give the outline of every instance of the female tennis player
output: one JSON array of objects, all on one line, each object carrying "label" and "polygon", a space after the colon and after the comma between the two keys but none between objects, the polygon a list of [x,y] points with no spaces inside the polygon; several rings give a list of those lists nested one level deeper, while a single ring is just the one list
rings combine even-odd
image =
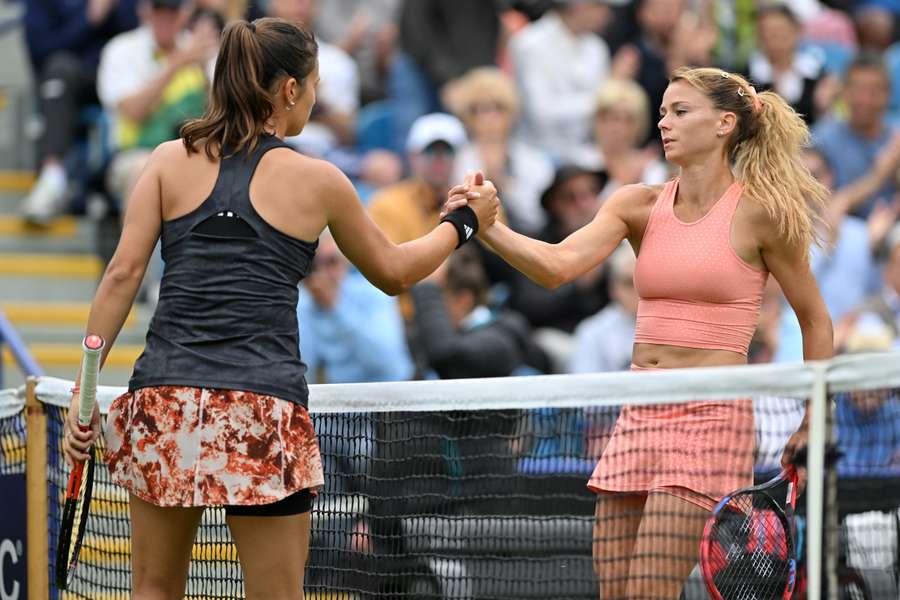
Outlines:
[{"label": "female tennis player", "polygon": [[[282,19],[232,22],[224,31],[206,115],[182,127],[182,140],[162,144],[154,152],[129,201],[120,242],[95,295],[87,330],[113,343],[129,311],[155,244],[160,237],[166,266],[158,304],[127,392],[115,401],[108,415],[105,458],[114,481],[130,492],[133,597],[137,599],[183,598],[192,543],[205,505],[223,505],[244,572],[247,599],[302,598],[312,497],[324,481],[318,447],[307,410],[307,386],[298,349],[297,284],[309,272],[320,233],[328,226],[343,253],[380,289],[395,295],[432,272],[473,232],[491,225],[500,207],[493,186],[479,187],[470,197],[472,211],[456,220],[451,215],[427,235],[398,247],[389,241],[368,217],[348,180],[333,165],[292,152],[281,139],[301,132],[313,107],[318,76],[317,45],[311,33]],[[69,459],[82,460],[98,433],[98,414],[92,432],[83,435],[73,426],[79,397],[74,393],[63,443]]]},{"label": "female tennis player", "polygon": [[[536,282],[552,288],[576,278],[604,261],[625,237],[638,256],[634,283],[640,296],[632,361],[634,370],[744,364],[760,310],[763,291],[769,272],[775,277],[801,322],[805,359],[825,359],[832,355],[832,325],[810,270],[807,252],[815,237],[815,207],[827,194],[801,164],[799,153],[809,134],[803,120],[775,93],[757,93],[742,77],[718,70],[706,68],[676,71],[665,93],[658,123],[667,159],[681,169],[678,177],[662,186],[623,186],[604,204],[592,222],[556,245],[535,241],[496,223],[481,235],[493,250]],[[593,552],[602,598],[677,599],[687,576],[697,562],[699,541],[708,512],[727,492],[752,484],[754,427],[750,400],[625,408],[588,484],[598,495]],[[788,442],[782,459],[785,464],[807,436],[805,421]],[[445,211],[465,204],[466,185],[452,188]]]}]

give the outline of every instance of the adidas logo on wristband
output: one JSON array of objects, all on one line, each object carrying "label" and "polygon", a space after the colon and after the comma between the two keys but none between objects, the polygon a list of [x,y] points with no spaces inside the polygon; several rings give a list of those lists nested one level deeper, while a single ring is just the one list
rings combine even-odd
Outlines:
[{"label": "adidas logo on wristband", "polygon": [[471,237],[474,231],[474,229],[468,225],[464,225],[465,236],[467,240]]}]

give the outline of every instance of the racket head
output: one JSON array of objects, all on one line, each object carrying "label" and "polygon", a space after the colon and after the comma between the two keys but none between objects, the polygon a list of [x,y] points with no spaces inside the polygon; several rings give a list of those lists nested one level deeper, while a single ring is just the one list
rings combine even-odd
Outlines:
[{"label": "racket head", "polygon": [[88,460],[76,466],[70,474],[64,507],[60,523],[60,530],[57,547],[55,564],[56,584],[59,589],[66,590],[71,583],[82,544],[88,516],[94,478],[95,452],[91,447]]},{"label": "racket head", "polygon": [[[738,490],[722,499],[706,522],[701,539],[700,558],[701,573],[708,591],[713,600],[752,600],[758,598],[788,599],[792,596],[796,579],[796,546],[792,518],[796,497],[797,478],[795,469],[788,467],[777,477],[761,485]],[[782,487],[787,487],[784,508],[774,499],[772,494]]]}]

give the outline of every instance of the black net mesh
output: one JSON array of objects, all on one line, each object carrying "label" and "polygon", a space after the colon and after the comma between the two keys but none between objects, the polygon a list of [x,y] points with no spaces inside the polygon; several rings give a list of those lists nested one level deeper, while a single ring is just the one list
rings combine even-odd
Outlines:
[{"label": "black net mesh", "polygon": [[[596,495],[585,486],[603,452],[608,458],[605,485],[642,474],[633,454],[652,452],[687,477],[704,475],[703,469],[687,460],[688,434],[665,425],[664,410],[693,410],[707,418],[707,434],[717,436],[719,461],[711,471],[720,477],[749,464],[751,481],[766,481],[779,467],[781,448],[803,414],[803,402],[779,397],[723,402],[740,410],[740,420],[715,419],[715,404],[653,406],[641,409],[587,408],[386,413],[318,414],[313,417],[323,456],[326,485],[315,501],[306,587],[308,598],[386,599],[501,598],[598,598],[598,583],[591,551],[600,544],[598,569],[607,584],[621,577],[621,561],[606,541],[619,539],[636,513],[649,514],[629,493],[602,496],[616,510],[602,514],[608,521],[606,529],[595,530]],[[834,419],[841,459],[830,471],[835,499],[826,506],[835,516],[836,549],[833,574],[847,597],[896,600],[900,461],[900,407],[896,389],[861,395],[834,395]],[[102,599],[130,597],[130,535],[126,494],[112,483],[100,460],[84,547],[70,592],[52,597]],[[193,552],[187,598],[242,598],[242,573],[220,508],[205,513]],[[60,448],[64,411],[48,404],[49,573],[52,580],[56,542],[67,474]],[[683,592],[686,600],[708,598],[696,564],[697,536],[681,539],[663,532],[647,556],[678,558],[684,554],[692,564]],[[0,472],[24,468],[24,420],[19,416],[0,421],[3,453]],[[629,446],[610,443],[615,426],[637,418]],[[805,497],[798,501],[797,558],[804,559]],[[689,516],[702,525],[707,513],[700,509],[689,515],[670,514],[663,504],[662,520]],[[636,576],[652,583],[667,580],[664,572]],[[798,571],[798,593],[803,594],[803,564]]]},{"label": "black net mesh", "polygon": [[826,476],[826,541],[831,548],[829,570],[831,584],[838,583],[841,598],[858,599],[900,598],[898,583],[900,579],[900,539],[897,534],[900,529],[900,388],[882,388],[871,390],[833,394],[831,419],[836,449],[836,468],[829,469]]}]

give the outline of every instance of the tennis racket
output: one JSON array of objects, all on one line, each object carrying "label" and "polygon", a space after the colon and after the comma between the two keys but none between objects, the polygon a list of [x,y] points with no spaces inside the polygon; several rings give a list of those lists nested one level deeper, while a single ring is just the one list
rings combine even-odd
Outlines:
[{"label": "tennis racket", "polygon": [[[763,484],[738,490],[728,495],[719,502],[704,527],[700,551],[700,569],[712,600],[789,600],[792,596],[796,579],[796,546],[793,519],[797,495],[797,471],[791,464],[776,477]],[[785,498],[783,509],[775,499],[776,494]]]},{"label": "tennis racket", "polygon": [[[56,585],[64,591],[70,583],[77,563],[89,511],[94,471],[94,452],[93,447],[89,450],[89,460],[74,464],[68,483],[58,539],[56,559]],[[90,428],[95,403],[101,353],[105,344],[101,336],[89,335],[82,342],[83,350],[78,421],[80,428],[84,431]]]}]

